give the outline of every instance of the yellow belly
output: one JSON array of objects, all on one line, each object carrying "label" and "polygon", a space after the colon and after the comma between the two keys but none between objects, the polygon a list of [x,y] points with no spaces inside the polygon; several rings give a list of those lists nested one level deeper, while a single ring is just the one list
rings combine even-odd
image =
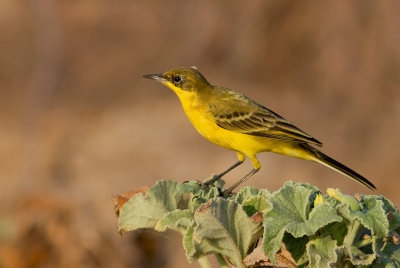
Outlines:
[{"label": "yellow belly", "polygon": [[[312,156],[296,143],[256,136],[232,131],[227,130],[220,127],[216,124],[213,115],[209,111],[207,103],[199,103],[194,95],[186,94],[183,96],[179,96],[184,110],[188,118],[199,133],[205,138],[215,144],[225,148],[239,152],[251,158],[261,152],[272,152],[296,157],[308,160],[312,160]],[[183,97],[185,101],[181,101]]]}]

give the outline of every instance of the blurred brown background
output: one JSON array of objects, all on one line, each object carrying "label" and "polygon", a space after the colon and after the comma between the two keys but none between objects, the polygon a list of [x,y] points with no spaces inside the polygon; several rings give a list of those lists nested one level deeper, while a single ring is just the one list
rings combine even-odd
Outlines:
[{"label": "blurred brown background", "polygon": [[[142,78],[142,74],[166,71],[172,67],[196,65],[210,82],[238,90],[277,112],[324,143],[323,151],[363,174],[379,187],[375,194],[383,194],[399,206],[398,181],[400,118],[400,2],[396,1],[146,1],[61,1],[45,0],[35,1],[3,0],[0,6],[0,267],[198,267],[186,262],[179,235],[172,233],[139,232],[118,236],[111,196],[165,178],[178,180],[203,179],[224,169],[236,161],[236,154],[209,143],[197,134],[181,110],[180,104],[173,92],[160,84]],[[296,159],[265,153],[260,155],[263,169],[246,184],[276,190],[288,179],[316,184],[321,190],[338,187],[348,193],[373,193],[361,185],[322,166]],[[225,177],[228,185],[250,170],[251,164],[247,163]]]}]

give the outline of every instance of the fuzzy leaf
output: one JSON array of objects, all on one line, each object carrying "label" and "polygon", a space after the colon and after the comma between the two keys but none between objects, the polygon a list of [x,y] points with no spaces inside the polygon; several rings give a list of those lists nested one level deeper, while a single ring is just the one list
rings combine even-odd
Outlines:
[{"label": "fuzzy leaf", "polygon": [[335,249],[337,245],[336,241],[330,238],[329,235],[321,238],[317,238],[309,242],[306,247],[309,260],[309,267],[311,268],[326,267],[330,267],[330,265],[335,263],[337,259],[337,255]]},{"label": "fuzzy leaf", "polygon": [[[380,265],[376,267],[400,267],[400,245],[396,245],[392,243],[387,243],[389,244],[386,244],[383,251],[381,252],[377,247],[376,251],[378,252],[379,264]],[[382,246],[380,242],[378,246]]]},{"label": "fuzzy leaf", "polygon": [[177,209],[179,203],[182,199],[182,191],[181,184],[173,181],[162,180],[157,182],[154,186],[149,189],[145,195],[139,193],[133,196],[121,209],[118,224],[119,231],[121,233],[142,228],[154,228],[157,222],[169,212]]},{"label": "fuzzy leaf", "polygon": [[383,196],[373,195],[368,195],[361,197],[366,201],[372,199],[379,200],[383,202],[383,208],[387,216],[389,223],[389,230],[393,230],[399,227],[400,225],[400,215],[397,207],[394,206],[392,202]]},{"label": "fuzzy leaf", "polygon": [[344,239],[348,231],[348,221],[344,220],[341,222],[335,222],[330,224],[325,227],[324,228],[323,233],[325,234],[329,234],[332,238],[332,239],[336,240],[339,245],[343,244]]},{"label": "fuzzy leaf", "polygon": [[376,258],[376,254],[375,253],[367,254],[360,249],[354,246],[351,246],[349,249],[350,256],[350,260],[352,264],[357,265],[361,265],[366,266],[364,265],[370,266],[375,259]]},{"label": "fuzzy leaf", "polygon": [[162,232],[166,230],[168,228],[178,231],[183,234],[185,233],[187,228],[191,225],[193,218],[193,213],[188,209],[182,210],[178,209],[171,212],[167,213],[164,217],[159,220],[155,226],[155,230],[158,231]]},{"label": "fuzzy leaf", "polygon": [[337,215],[336,211],[329,203],[325,202],[317,206],[310,212],[313,203],[312,196],[316,197],[317,191],[312,187],[308,187],[301,184],[286,183],[284,187],[272,194],[269,200],[271,207],[269,211],[264,214],[264,234],[263,247],[266,255],[275,263],[275,254],[281,246],[282,240],[285,232],[292,234],[296,239],[305,235],[314,235],[317,230],[333,222],[339,222],[343,219]]},{"label": "fuzzy leaf", "polygon": [[201,256],[202,255],[197,252],[194,244],[193,235],[196,224],[193,221],[192,225],[189,226],[183,236],[183,246],[185,250],[186,256],[190,263],[196,260],[201,257]]},{"label": "fuzzy leaf", "polygon": [[204,189],[198,188],[193,191],[189,190],[191,189],[185,188],[185,192],[187,192],[191,193],[191,197],[189,201],[188,207],[192,213],[193,215],[200,205],[209,201],[210,199],[218,197],[221,195],[220,190],[219,188],[215,187],[211,187],[209,188]]},{"label": "fuzzy leaf", "polygon": [[290,252],[292,257],[296,262],[299,265],[306,264],[304,263],[308,262],[308,258],[306,250],[306,245],[309,241],[309,239],[307,236],[303,236],[299,238],[294,238],[291,234],[287,233],[284,236],[283,241],[287,250]]},{"label": "fuzzy leaf", "polygon": [[256,196],[245,200],[242,204],[243,208],[249,217],[250,216],[254,215],[257,212],[262,212],[268,208],[270,207],[270,206],[267,200],[264,196]]},{"label": "fuzzy leaf", "polygon": [[242,260],[246,256],[250,246],[254,243],[256,238],[262,228],[260,224],[256,224],[252,222],[240,205],[231,200],[226,200],[222,198],[217,198],[200,206],[195,213],[194,218],[197,225],[194,229],[193,236],[194,246],[197,252],[201,255],[212,253],[220,253],[226,256],[239,267],[244,267]]},{"label": "fuzzy leaf", "polygon": [[237,203],[241,204],[245,201],[254,197],[258,196],[262,196],[266,198],[267,198],[270,196],[270,192],[268,190],[264,189],[258,189],[252,186],[248,186],[244,187],[236,194],[234,199]]},{"label": "fuzzy leaf", "polygon": [[241,188],[239,192],[237,192],[234,199],[236,203],[242,204],[242,202],[248,199],[258,195],[258,194],[260,190],[252,186],[246,186],[242,188]]},{"label": "fuzzy leaf", "polygon": [[360,203],[362,209],[358,211],[351,210],[348,206],[344,205],[338,207],[338,211],[347,219],[352,223],[356,218],[360,221],[363,226],[371,231],[373,235],[377,235],[379,237],[383,237],[387,235],[389,231],[389,223],[387,217],[383,208],[383,201],[373,198],[369,197],[365,197]]}]

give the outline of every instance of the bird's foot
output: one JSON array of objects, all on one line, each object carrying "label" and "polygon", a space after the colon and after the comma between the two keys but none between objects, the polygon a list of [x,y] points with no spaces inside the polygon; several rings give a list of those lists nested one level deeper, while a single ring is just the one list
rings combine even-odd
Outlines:
[{"label": "bird's foot", "polygon": [[234,185],[230,187],[226,189],[225,189],[221,192],[221,196],[226,197],[232,196],[233,193],[234,195],[233,190],[239,185]]}]

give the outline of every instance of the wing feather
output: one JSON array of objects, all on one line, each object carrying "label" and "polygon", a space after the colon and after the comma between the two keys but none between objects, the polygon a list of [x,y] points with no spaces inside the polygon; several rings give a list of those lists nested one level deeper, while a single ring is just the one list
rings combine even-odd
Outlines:
[{"label": "wing feather", "polygon": [[321,146],[322,143],[295,126],[279,115],[265,107],[261,106],[240,93],[233,92],[229,90],[222,89],[214,102],[212,100],[209,104],[209,108],[215,119],[216,124],[222,128],[228,130],[251,135],[301,143],[309,143]]}]

